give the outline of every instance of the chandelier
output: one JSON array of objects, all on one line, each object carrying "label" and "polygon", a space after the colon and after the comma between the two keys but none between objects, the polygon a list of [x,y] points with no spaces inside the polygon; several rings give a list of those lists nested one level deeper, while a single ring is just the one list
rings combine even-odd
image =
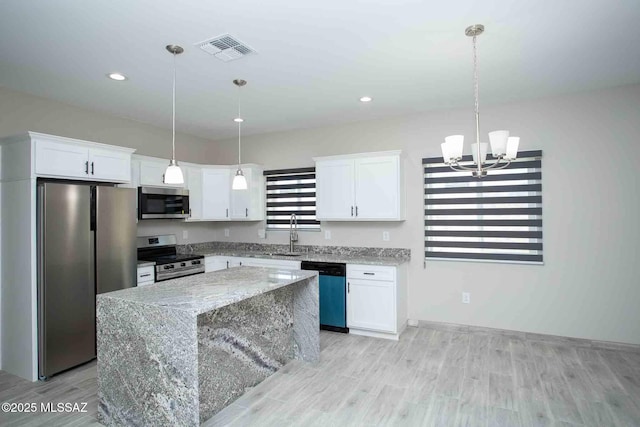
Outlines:
[{"label": "chandelier", "polygon": [[444,163],[456,171],[470,171],[474,177],[479,178],[486,176],[489,169],[505,169],[517,156],[519,137],[509,136],[509,130],[500,130],[489,132],[491,151],[495,161],[491,163],[486,162],[488,144],[480,141],[479,118],[479,99],[478,68],[476,38],[484,32],[484,25],[477,24],[468,27],[465,31],[466,35],[473,38],[474,91],[475,103],[476,143],[471,145],[472,155],[475,166],[471,167],[460,164],[462,159],[464,135],[452,135],[445,138],[445,142],[441,144]]}]

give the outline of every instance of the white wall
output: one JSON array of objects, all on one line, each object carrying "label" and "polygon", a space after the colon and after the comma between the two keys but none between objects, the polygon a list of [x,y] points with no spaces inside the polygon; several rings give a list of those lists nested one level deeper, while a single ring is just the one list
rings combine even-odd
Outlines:
[{"label": "white wall", "polygon": [[[28,131],[32,131],[97,142],[134,148],[137,154],[169,158],[171,154],[171,129],[168,115],[167,129],[163,129],[125,118],[112,116],[102,113],[79,108],[48,99],[10,90],[0,86],[0,138]],[[176,156],[179,161],[201,162],[208,151],[209,142],[201,138],[178,133],[176,137]]]},{"label": "white wall", "polygon": [[[520,136],[522,150],[543,149],[544,266],[444,261],[430,261],[423,269],[422,158],[440,155],[440,144],[448,134],[463,133],[467,136],[466,150],[475,132],[471,100],[468,109],[448,111],[327,128],[279,133],[243,138],[243,161],[264,164],[265,169],[310,166],[312,156],[401,149],[407,156],[407,220],[402,223],[323,223],[321,228],[332,230],[332,240],[324,241],[324,233],[301,233],[300,244],[409,247],[413,258],[409,267],[409,318],[457,323],[584,338],[640,344],[640,289],[634,267],[638,262],[640,192],[637,175],[640,152],[640,85],[485,108],[481,113],[481,132],[505,128]],[[257,231],[264,223],[248,224],[213,224],[219,237],[223,228],[230,228],[230,237],[222,240],[265,242],[257,237]],[[211,155],[221,163],[232,163],[237,155],[236,140],[227,140],[213,146]],[[287,232],[272,232],[266,242],[287,243]],[[461,291],[471,292],[471,305],[461,304]],[[390,230],[392,241],[382,242],[382,230]]]}]

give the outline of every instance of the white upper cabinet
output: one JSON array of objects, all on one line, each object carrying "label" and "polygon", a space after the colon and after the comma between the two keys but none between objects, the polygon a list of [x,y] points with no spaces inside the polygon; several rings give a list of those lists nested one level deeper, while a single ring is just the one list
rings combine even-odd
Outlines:
[{"label": "white upper cabinet", "polygon": [[46,135],[34,134],[35,174],[41,176],[61,178],[116,182],[126,183],[131,181],[131,156],[133,149]]},{"label": "white upper cabinet", "polygon": [[231,177],[228,166],[213,168],[202,168],[202,220],[230,220],[230,203]]},{"label": "white upper cabinet", "polygon": [[[164,175],[168,165],[169,165],[169,159],[166,160],[141,156],[137,156],[140,161],[140,176],[139,181],[141,186],[168,187],[174,187],[183,188],[185,184],[164,184]],[[184,168],[182,168],[183,172],[184,175]]]},{"label": "white upper cabinet", "polygon": [[189,191],[189,196],[190,216],[188,220],[201,220],[203,211],[203,195],[202,191],[203,187],[202,178],[202,168],[198,167],[187,167],[185,172],[186,186]]},{"label": "white upper cabinet", "polygon": [[131,154],[125,152],[93,148],[89,150],[89,154],[90,172],[92,176],[111,181],[130,181],[131,177]]},{"label": "white upper cabinet", "polygon": [[355,212],[355,188],[354,184],[355,170],[353,159],[340,159],[332,160],[316,161],[316,217],[320,220],[339,220],[347,218],[352,219]]},{"label": "white upper cabinet", "polygon": [[316,184],[317,198],[316,202],[317,216],[318,220],[361,221],[398,221],[404,219],[404,182],[400,150],[391,152],[367,153],[353,155],[316,158]]},{"label": "white upper cabinet", "polygon": [[[265,215],[264,196],[264,184],[263,169],[256,165],[242,165],[242,169],[248,185],[247,190],[231,190],[230,213],[231,220],[239,220],[252,221],[263,220]],[[232,181],[237,169],[235,166],[230,169],[230,179]]]},{"label": "white upper cabinet", "polygon": [[382,156],[380,157],[368,157],[355,160],[355,203],[357,210],[356,215],[358,219],[367,220],[401,219],[401,211],[400,164],[400,156]]}]

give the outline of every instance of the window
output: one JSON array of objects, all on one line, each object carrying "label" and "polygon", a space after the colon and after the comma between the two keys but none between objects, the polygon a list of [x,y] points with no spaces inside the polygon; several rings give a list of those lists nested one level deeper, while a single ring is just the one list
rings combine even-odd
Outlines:
[{"label": "window", "polygon": [[320,222],[316,220],[316,186],[315,167],[264,171],[266,179],[266,214],[267,230],[276,230],[289,229],[291,214],[296,215],[299,230],[320,230]]},{"label": "window", "polygon": [[[442,157],[423,159],[424,175],[425,260],[434,259],[542,263],[543,259],[542,228],[542,204],[541,163],[542,151],[527,151],[518,153],[519,157],[505,169],[489,171],[487,176],[481,179],[472,177],[471,173],[455,172],[443,163]],[[462,164],[472,165],[471,156],[464,156]]]}]

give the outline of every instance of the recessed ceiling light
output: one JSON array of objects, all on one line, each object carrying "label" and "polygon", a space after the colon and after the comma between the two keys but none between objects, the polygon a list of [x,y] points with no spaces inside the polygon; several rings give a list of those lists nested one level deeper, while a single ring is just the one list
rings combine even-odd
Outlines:
[{"label": "recessed ceiling light", "polygon": [[368,96],[364,96],[360,98],[360,101],[365,103],[367,102],[371,102],[372,100],[372,98]]},{"label": "recessed ceiling light", "polygon": [[123,81],[127,79],[128,78],[124,75],[119,73],[112,73],[108,74],[108,76],[110,79],[118,81]]}]

